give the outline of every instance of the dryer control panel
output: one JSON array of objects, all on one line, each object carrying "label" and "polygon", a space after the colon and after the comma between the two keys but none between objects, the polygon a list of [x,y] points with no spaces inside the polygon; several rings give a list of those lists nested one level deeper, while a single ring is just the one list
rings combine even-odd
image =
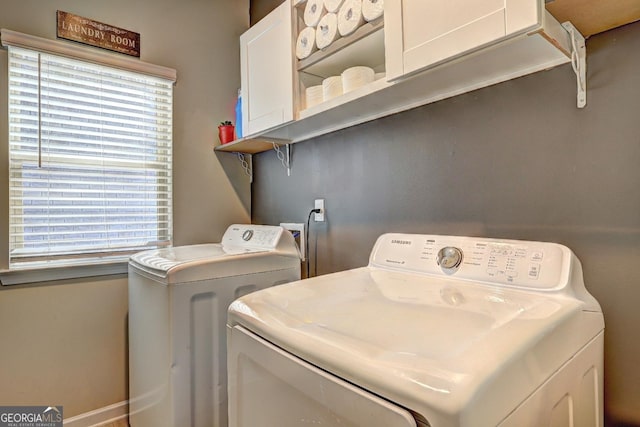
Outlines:
[{"label": "dryer control panel", "polygon": [[448,276],[481,282],[533,289],[546,290],[560,289],[567,285],[573,260],[572,253],[567,247],[554,243],[453,236],[406,234],[385,234],[378,239],[370,257],[370,266],[375,267],[434,275]]}]

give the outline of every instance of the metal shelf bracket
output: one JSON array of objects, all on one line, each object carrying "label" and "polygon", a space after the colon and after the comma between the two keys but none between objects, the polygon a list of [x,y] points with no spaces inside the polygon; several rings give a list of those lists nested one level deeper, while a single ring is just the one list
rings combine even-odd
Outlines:
[{"label": "metal shelf bracket", "polygon": [[569,34],[572,46],[571,58],[571,62],[573,70],[576,75],[577,83],[577,108],[584,108],[586,104],[587,91],[586,72],[586,49],[585,40],[581,33],[569,22],[562,23],[562,25]]},{"label": "metal shelf bracket", "polygon": [[[269,141],[278,158],[287,172],[287,176],[291,176],[291,152],[290,143],[284,144],[273,141]],[[252,153],[236,151],[232,151],[236,155],[242,166],[245,172],[250,178],[250,182],[253,183],[253,160]],[[280,148],[284,145],[285,147],[285,152]]]},{"label": "metal shelf bracket", "polygon": [[291,176],[291,155],[290,144],[285,144],[285,152],[283,153],[278,144],[272,141],[274,151],[275,151],[278,158],[287,172],[287,176]]},{"label": "metal shelf bracket", "polygon": [[[252,159],[252,155],[248,153],[234,152],[241,163],[241,164],[245,172],[249,177],[250,179],[250,183],[254,182],[253,181]],[[248,161],[247,159],[245,156],[248,156]]]}]

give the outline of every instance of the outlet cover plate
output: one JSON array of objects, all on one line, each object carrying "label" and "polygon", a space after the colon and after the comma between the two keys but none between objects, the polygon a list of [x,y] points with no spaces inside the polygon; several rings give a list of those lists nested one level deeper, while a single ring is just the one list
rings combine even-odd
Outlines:
[{"label": "outlet cover plate", "polygon": [[324,199],[315,199],[314,209],[319,209],[322,211],[319,213],[314,213],[314,220],[317,222],[324,222],[325,220],[325,208]]}]

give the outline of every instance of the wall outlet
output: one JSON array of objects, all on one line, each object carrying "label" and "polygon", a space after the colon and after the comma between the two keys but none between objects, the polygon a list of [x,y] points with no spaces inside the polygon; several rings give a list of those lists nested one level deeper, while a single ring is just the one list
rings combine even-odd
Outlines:
[{"label": "wall outlet", "polygon": [[306,260],[305,245],[305,223],[280,223],[280,226],[290,231],[295,239],[297,245],[301,256],[301,260],[304,261]]},{"label": "wall outlet", "polygon": [[324,222],[325,220],[325,206],[324,199],[316,199],[315,202],[314,208],[316,209],[320,209],[320,213],[314,213],[314,220],[317,222]]}]

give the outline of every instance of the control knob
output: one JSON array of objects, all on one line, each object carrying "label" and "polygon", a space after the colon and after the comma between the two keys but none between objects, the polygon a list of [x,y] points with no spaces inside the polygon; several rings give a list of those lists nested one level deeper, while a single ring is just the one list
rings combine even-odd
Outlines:
[{"label": "control knob", "polygon": [[247,230],[243,233],[242,238],[243,240],[248,241],[253,237],[253,230]]},{"label": "control knob", "polygon": [[463,253],[461,249],[454,247],[444,247],[437,253],[437,264],[444,270],[452,272],[456,271],[460,265],[462,261],[463,257]]}]

